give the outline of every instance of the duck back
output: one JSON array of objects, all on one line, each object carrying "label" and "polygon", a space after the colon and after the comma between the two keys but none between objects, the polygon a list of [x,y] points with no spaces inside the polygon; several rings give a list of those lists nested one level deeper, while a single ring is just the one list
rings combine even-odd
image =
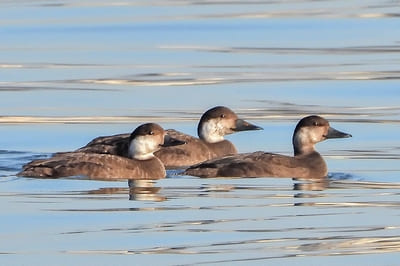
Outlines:
[{"label": "duck back", "polygon": [[166,168],[181,168],[189,166],[213,158],[213,153],[209,149],[205,143],[205,142],[199,139],[175,130],[171,129],[167,130],[167,134],[174,138],[185,142],[185,144],[180,146],[165,147],[154,153],[162,162]]},{"label": "duck back", "polygon": [[260,152],[253,153],[248,153],[229,156],[219,159],[210,160],[200,164],[191,167],[186,170],[184,174],[203,177],[282,177],[305,178],[318,178],[325,177],[327,173],[327,168],[325,162],[318,152],[313,153],[306,156],[296,156],[294,157],[270,153]]},{"label": "duck back", "polygon": [[128,151],[130,134],[126,133],[124,134],[120,134],[109,136],[103,136],[95,138],[91,141],[85,146],[76,150],[76,152],[94,153],[105,154],[120,155],[118,156],[128,157]]},{"label": "duck back", "polygon": [[142,180],[151,179],[160,179],[165,177],[166,173],[162,164],[157,157],[147,160],[137,160],[113,155],[78,152],[58,154],[49,159],[34,161],[24,166],[23,170],[17,175],[21,176],[34,177],[51,178],[55,178],[73,176],[84,176],[93,179],[138,179]]},{"label": "duck back", "polygon": [[[235,147],[230,141],[226,140],[215,143],[208,143],[202,140],[173,129],[169,129],[165,131],[169,136],[178,140],[185,142],[185,145],[167,147],[163,147],[158,151],[154,153],[162,162],[166,168],[170,169],[175,168],[184,168],[210,159],[238,153]],[[77,152],[93,153],[117,155],[124,157],[128,157],[129,138],[130,134],[117,134],[119,135],[97,137],[90,142],[85,146],[75,151]]]}]

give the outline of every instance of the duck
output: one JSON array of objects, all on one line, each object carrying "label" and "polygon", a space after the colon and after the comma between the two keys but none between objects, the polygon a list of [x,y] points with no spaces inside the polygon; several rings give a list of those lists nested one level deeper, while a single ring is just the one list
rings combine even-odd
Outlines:
[{"label": "duck", "polygon": [[[178,146],[162,147],[159,151],[155,152],[155,156],[159,158],[167,169],[173,169],[186,168],[192,165],[214,158],[239,153],[233,143],[223,137],[227,135],[242,131],[257,130],[263,130],[259,126],[252,124],[238,117],[236,113],[227,107],[223,106],[216,106],[206,111],[201,117],[197,128],[198,138],[192,136],[173,129],[166,130],[166,134],[175,139],[185,142],[185,145]],[[95,138],[85,146],[77,150],[78,152],[112,154],[127,157],[127,150],[129,134],[118,134],[111,136],[103,136]]]},{"label": "duck", "polygon": [[138,126],[130,135],[126,153],[130,156],[124,157],[110,154],[75,152],[56,153],[52,158],[46,159],[35,160],[25,165],[22,170],[16,175],[27,177],[54,178],[77,176],[82,176],[91,179],[107,180],[114,179],[143,180],[154,180],[166,177],[166,171],[164,165],[153,153],[163,147],[185,144],[183,142],[175,139],[167,135],[164,129],[159,125],[155,123],[148,123]]},{"label": "duck", "polygon": [[183,172],[184,175],[196,176],[205,178],[218,177],[288,177],[302,179],[321,179],[327,176],[328,170],[326,163],[322,156],[315,150],[315,144],[328,139],[337,138],[348,138],[353,136],[347,133],[342,132],[331,127],[328,121],[322,117],[317,115],[311,115],[301,119],[296,126],[293,134],[292,141],[294,152],[294,156],[289,156],[278,154],[259,151],[258,152],[238,154],[209,160],[190,167]]}]

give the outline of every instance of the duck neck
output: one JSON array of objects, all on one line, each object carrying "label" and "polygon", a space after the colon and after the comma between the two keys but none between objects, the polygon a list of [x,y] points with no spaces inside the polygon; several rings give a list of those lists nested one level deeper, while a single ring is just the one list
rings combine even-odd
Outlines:
[{"label": "duck neck", "polygon": [[213,121],[207,121],[209,122],[204,122],[199,124],[198,127],[198,135],[200,139],[208,143],[215,143],[220,142],[224,140],[224,137],[222,133],[221,134],[222,129],[218,124]]},{"label": "duck neck", "polygon": [[310,146],[298,146],[294,145],[294,156],[305,155],[310,154],[316,152],[315,147],[314,149],[314,145]]},{"label": "duck neck", "polygon": [[294,156],[305,155],[310,154],[314,152],[316,152],[314,143],[311,142],[301,134],[295,134],[292,139],[293,146],[294,152]]},{"label": "duck neck", "polygon": [[229,141],[228,140],[224,140],[216,143],[209,143],[205,142],[205,144],[217,157],[234,154],[237,154],[237,150],[233,144]]},{"label": "duck neck", "polygon": [[131,140],[129,147],[128,154],[129,157],[133,159],[142,160],[147,160],[151,159],[155,157],[153,153],[153,147],[151,147],[149,143],[139,137],[139,138]]}]

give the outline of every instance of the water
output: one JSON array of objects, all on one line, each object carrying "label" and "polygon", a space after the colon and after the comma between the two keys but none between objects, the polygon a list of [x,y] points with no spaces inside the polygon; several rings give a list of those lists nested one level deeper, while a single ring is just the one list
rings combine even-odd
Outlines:
[{"label": "water", "polygon": [[[398,1],[287,1],[283,2],[197,1],[48,1],[4,1],[0,3],[0,118],[2,137],[0,141],[0,199],[2,208],[0,234],[0,264],[5,265],[128,265],[136,264],[167,265],[241,265],[246,264],[323,265],[397,265],[400,248],[399,199],[400,117],[399,92],[400,34]],[[167,128],[175,128],[195,136],[197,120],[203,111],[215,105],[228,105],[241,116],[263,127],[264,131],[238,133],[228,137],[242,153],[259,150],[292,154],[291,135],[297,121],[307,114],[319,114],[329,119],[335,128],[352,134],[354,138],[327,141],[317,146],[329,165],[329,181],[320,183],[275,178],[239,179],[200,179],[169,171],[167,179],[129,187],[127,183],[67,179],[47,180],[19,178],[15,176],[24,163],[34,159],[48,157],[54,152],[72,150],[82,146],[96,136],[128,132],[144,121],[155,121]]]}]

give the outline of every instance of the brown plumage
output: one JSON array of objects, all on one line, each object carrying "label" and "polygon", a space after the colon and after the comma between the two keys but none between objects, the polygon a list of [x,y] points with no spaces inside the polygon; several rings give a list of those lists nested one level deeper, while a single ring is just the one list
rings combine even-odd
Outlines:
[{"label": "brown plumage", "polygon": [[131,158],[107,154],[95,153],[75,152],[59,153],[48,159],[33,161],[24,166],[22,171],[17,175],[21,176],[49,178],[67,177],[70,176],[84,176],[93,179],[138,179],[143,180],[164,178],[166,175],[165,169],[162,162],[152,154],[162,146],[173,145],[178,145],[183,143],[169,137],[164,139],[165,132],[159,125],[152,123],[139,126],[128,138],[124,153]]},{"label": "brown plumage", "polygon": [[109,154],[84,153],[80,152],[71,152],[56,155],[52,158],[34,161],[26,165],[23,170],[19,175],[23,176],[32,177],[54,178],[76,176],[83,176],[92,179],[141,179],[145,180],[150,179],[159,179],[164,178],[166,174],[165,169],[157,157],[147,160],[137,160]]},{"label": "brown plumage", "polygon": [[204,177],[274,177],[315,178],[321,178],[327,176],[327,167],[325,162],[321,155],[316,151],[314,145],[319,142],[329,138],[342,138],[351,137],[351,135],[338,131],[329,126],[329,122],[321,117],[317,116],[309,116],[302,119],[297,125],[293,137],[293,143],[295,156],[290,156],[261,152],[241,154],[210,160],[191,167],[186,170],[184,174],[188,175]]},{"label": "brown plumage", "polygon": [[109,136],[101,136],[96,138],[91,141],[85,146],[75,151],[77,152],[93,153],[108,154],[117,155],[119,156],[128,157],[128,150],[130,134],[126,133],[124,134],[120,134]]},{"label": "brown plumage", "polygon": [[184,149],[183,147],[179,148],[178,146],[174,147],[168,147],[161,149],[154,154],[163,162],[167,169],[176,168],[180,168],[192,165],[213,158],[219,157],[230,154],[236,154],[237,152],[236,148],[230,141],[226,140],[221,141],[216,143],[209,143],[201,139],[190,136],[178,131],[174,130],[167,130],[168,134],[169,135],[186,143]]},{"label": "brown plumage", "polygon": [[[167,169],[185,167],[214,158],[237,153],[235,146],[229,141],[224,139],[224,136],[230,134],[241,131],[254,130],[263,129],[240,119],[239,119],[235,113],[227,107],[217,106],[205,112],[200,119],[198,126],[198,132],[199,138],[194,137],[172,129],[166,130],[167,134],[172,137],[184,142],[187,144],[180,146],[166,147],[159,150],[155,154],[163,163]],[[85,146],[76,151],[82,152],[112,154],[123,156],[127,156],[126,152],[128,144],[129,134],[119,134],[112,136],[98,137],[90,142]]]}]

